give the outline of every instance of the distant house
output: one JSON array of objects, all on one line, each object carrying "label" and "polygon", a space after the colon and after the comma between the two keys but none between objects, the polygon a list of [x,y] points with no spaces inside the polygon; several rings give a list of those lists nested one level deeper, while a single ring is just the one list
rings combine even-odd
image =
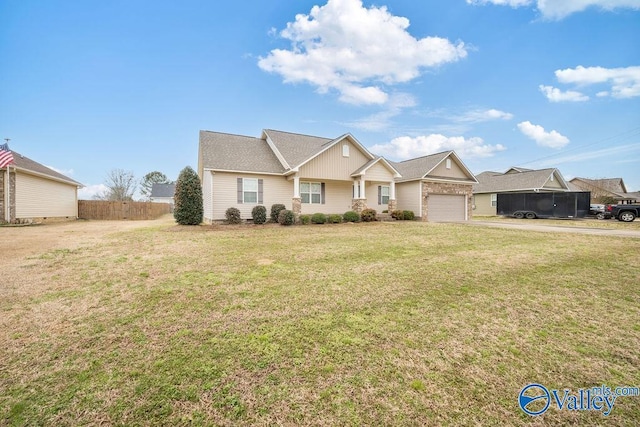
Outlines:
[{"label": "distant house", "polygon": [[84,185],[39,163],[13,151],[14,163],[0,170],[0,222],[23,222],[56,218],[76,219],[78,215],[78,204],[77,191]]},{"label": "distant house", "polygon": [[637,203],[640,199],[640,194],[627,192],[627,189],[622,178],[592,179],[577,177],[569,181],[570,188],[575,191],[591,191],[591,199],[593,203],[599,203],[607,199],[613,199],[618,204],[626,204]]},{"label": "distant house", "polygon": [[281,203],[297,214],[330,213],[343,213],[349,210],[361,211],[366,208],[372,208],[379,212],[398,209],[411,210],[421,221],[468,220],[471,214],[471,188],[476,181],[473,175],[453,151],[449,151],[402,162],[392,162],[371,153],[350,133],[332,139],[265,129],[259,138],[208,131],[200,131],[198,162],[198,173],[202,181],[205,222],[224,220],[226,208],[235,207],[239,209],[243,218],[250,219],[253,206]]},{"label": "distant house", "polygon": [[473,185],[473,211],[474,215],[483,215],[490,216],[497,215],[497,193],[531,191],[541,192],[546,191],[569,191],[569,186],[558,169],[553,168],[537,170],[513,167],[503,173],[488,171],[475,175],[478,183]]},{"label": "distant house", "polygon": [[151,190],[150,201],[157,203],[169,203],[172,207],[174,204],[175,184],[164,184],[154,183]]}]

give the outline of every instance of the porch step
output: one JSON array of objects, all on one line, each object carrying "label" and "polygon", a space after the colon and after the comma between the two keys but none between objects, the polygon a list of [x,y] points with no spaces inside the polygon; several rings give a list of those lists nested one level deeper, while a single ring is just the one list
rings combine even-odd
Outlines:
[{"label": "porch step", "polygon": [[390,215],[391,214],[385,213],[379,213],[381,214],[377,214],[376,217],[378,221],[395,221],[397,220]]}]

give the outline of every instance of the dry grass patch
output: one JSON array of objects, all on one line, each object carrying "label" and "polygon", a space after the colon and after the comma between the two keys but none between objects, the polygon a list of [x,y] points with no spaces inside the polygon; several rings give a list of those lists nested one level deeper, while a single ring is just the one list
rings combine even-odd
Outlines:
[{"label": "dry grass patch", "polygon": [[[339,425],[546,424],[622,425],[640,422],[640,398],[619,398],[611,416],[551,410],[538,419],[525,416],[516,405],[521,387],[534,381],[559,389],[597,386],[640,385],[640,282],[637,269],[640,259],[639,240],[468,227],[451,224],[386,223],[311,227],[175,227],[169,224],[117,233],[79,245],[44,250],[13,261],[9,270],[24,277],[20,284],[2,287],[0,334],[0,418],[4,424],[24,425],[39,424]],[[622,245],[628,250],[609,255],[601,250]]]}]

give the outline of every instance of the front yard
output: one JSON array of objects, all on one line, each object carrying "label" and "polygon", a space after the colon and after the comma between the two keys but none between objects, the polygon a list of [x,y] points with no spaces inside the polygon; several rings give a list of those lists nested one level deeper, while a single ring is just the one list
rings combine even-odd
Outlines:
[{"label": "front yard", "polygon": [[525,415],[518,406],[518,393],[532,381],[560,390],[601,386],[640,386],[640,240],[411,222],[301,226],[179,227],[162,220],[146,227],[129,229],[97,237],[84,229],[93,223],[74,223],[55,245],[38,245],[38,236],[65,224],[0,231],[5,279],[0,288],[0,424],[21,425],[473,425],[555,424],[631,425],[640,423],[640,397],[620,397],[608,418],[596,411],[580,412],[552,408],[539,418]]}]

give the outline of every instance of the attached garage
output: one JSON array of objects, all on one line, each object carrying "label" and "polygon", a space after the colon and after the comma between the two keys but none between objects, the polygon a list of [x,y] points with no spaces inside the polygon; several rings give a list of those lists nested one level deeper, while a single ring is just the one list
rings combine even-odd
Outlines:
[{"label": "attached garage", "polygon": [[458,221],[464,221],[468,220],[467,215],[467,195],[429,194],[427,201],[427,220],[431,222]]}]

